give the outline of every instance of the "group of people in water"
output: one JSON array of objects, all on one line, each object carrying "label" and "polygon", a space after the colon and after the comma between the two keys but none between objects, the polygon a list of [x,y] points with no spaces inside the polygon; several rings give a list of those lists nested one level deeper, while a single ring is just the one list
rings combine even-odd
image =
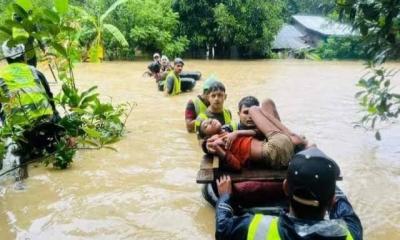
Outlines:
[{"label": "group of people in water", "polygon": [[150,76],[154,77],[157,87],[159,91],[164,91],[167,95],[171,95],[171,96],[179,94],[182,92],[191,91],[194,87],[196,83],[196,79],[186,77],[182,77],[182,72],[184,65],[184,61],[180,58],[175,58],[172,66],[167,56],[163,54],[161,58],[159,53],[155,53],[153,56],[153,62],[148,65],[149,72],[147,72]]},{"label": "group of people in water", "polygon": [[[232,112],[224,106],[227,94],[224,84],[214,77],[209,77],[203,84],[202,93],[187,102],[185,113],[186,130],[191,133],[197,133],[200,145],[204,153],[218,156],[220,161],[220,167],[226,171],[239,172],[243,169],[250,168],[259,168],[287,170],[287,178],[282,182],[269,182],[249,181],[232,183],[230,176],[225,175],[216,180],[216,185],[219,197],[216,206],[216,239],[362,239],[363,235],[361,222],[344,194],[335,184],[340,175],[340,168],[332,159],[327,156],[313,144],[309,144],[305,138],[293,132],[282,123],[273,99],[267,99],[261,102],[253,96],[243,97],[238,104],[239,123],[235,123],[232,119]],[[257,204],[270,202],[283,197],[289,204],[289,211],[282,214],[278,217],[260,214],[248,213],[236,216],[234,211],[241,200]]]},{"label": "group of people in water", "polygon": [[[225,175],[215,181],[219,197],[216,206],[216,239],[362,239],[362,227],[359,219],[345,195],[336,185],[336,181],[340,174],[340,170],[337,164],[314,145],[308,143],[304,137],[294,133],[283,124],[274,102],[270,98],[260,102],[254,96],[247,96],[241,99],[238,104],[239,123],[232,121],[232,112],[224,106],[226,98],[226,89],[223,83],[213,76],[204,81],[201,94],[187,102],[185,113],[185,121],[188,132],[197,133],[202,150],[207,154],[214,154],[220,158],[221,168],[236,172],[246,168],[287,169],[287,178],[282,182],[270,183],[251,181],[232,184],[231,176]],[[48,130],[45,136],[39,135],[28,135],[34,132],[25,132],[26,136],[31,138],[26,152],[20,154],[27,160],[30,148],[35,144],[44,144],[58,132],[63,131],[52,128],[59,118],[52,99],[52,95],[44,76],[33,66],[28,65],[25,61],[23,45],[10,46],[5,43],[1,46],[9,64],[0,70],[0,109],[3,123],[28,124],[33,121]],[[241,194],[246,200],[254,197],[267,201],[275,196],[268,195],[279,193],[270,189],[280,189],[289,204],[289,210],[278,217],[249,212],[242,215],[235,215],[236,202],[237,196]],[[163,87],[168,95],[176,95],[183,91],[180,76],[184,63],[181,58],[175,58],[173,66],[169,66],[168,57],[155,54],[154,61],[160,60],[161,69],[155,76],[158,85]],[[20,101],[2,101],[15,95],[19,94]],[[29,109],[28,115],[24,110]]]}]

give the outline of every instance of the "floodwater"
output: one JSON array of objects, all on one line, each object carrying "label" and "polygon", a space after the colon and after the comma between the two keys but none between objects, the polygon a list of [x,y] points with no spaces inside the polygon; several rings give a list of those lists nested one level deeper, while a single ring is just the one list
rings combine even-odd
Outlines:
[{"label": "floodwater", "polygon": [[[237,102],[245,95],[254,95],[260,99],[269,97],[275,100],[283,122],[293,130],[306,136],[340,164],[344,178],[339,184],[344,189],[363,223],[365,239],[400,239],[400,147],[399,143],[400,127],[397,123],[382,130],[383,141],[377,142],[372,134],[361,129],[354,129],[351,124],[360,117],[359,108],[353,96],[358,90],[355,86],[357,79],[365,72],[361,62],[320,62],[285,60],[257,61],[222,61],[188,60],[184,69],[199,70],[203,73],[203,80],[198,82],[193,92],[170,98],[157,91],[153,80],[142,76],[148,62],[107,62],[100,64],[79,64],[75,72],[79,87],[87,88],[97,84],[104,99],[119,103],[127,101],[138,103],[128,121],[126,137],[114,145],[118,152],[105,149],[97,151],[79,151],[71,168],[63,171],[56,170],[39,165],[30,167],[25,190],[16,190],[11,179],[0,180],[0,239],[204,239],[213,239],[215,229],[214,211],[201,196],[200,187],[195,180],[202,154],[194,136],[186,132],[184,124],[184,109],[187,100],[196,96],[201,90],[202,83],[207,75],[214,74],[225,83],[227,90],[226,106],[231,109],[236,120]],[[389,67],[400,68],[400,64],[394,63]],[[399,86],[400,80],[399,74],[394,80]],[[51,76],[48,71],[44,70],[50,82]],[[53,84],[55,91],[59,86]]]}]

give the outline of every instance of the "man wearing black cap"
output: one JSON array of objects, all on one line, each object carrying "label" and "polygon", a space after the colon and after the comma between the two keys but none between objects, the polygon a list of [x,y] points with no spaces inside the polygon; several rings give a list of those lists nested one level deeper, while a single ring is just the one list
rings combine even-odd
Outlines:
[{"label": "man wearing black cap", "polygon": [[[217,180],[218,191],[220,196],[216,208],[216,239],[249,239],[247,240],[269,239],[362,239],[362,228],[360,220],[353,210],[351,205],[343,194],[336,186],[336,179],[340,174],[340,170],[336,163],[316,148],[310,148],[296,154],[290,163],[288,169],[287,177],[283,184],[284,192],[289,196],[289,212],[278,217],[259,214],[245,214],[241,216],[234,216],[230,202],[231,186],[231,181],[229,176],[224,176]],[[326,218],[326,213],[330,215]],[[337,192],[335,196],[335,188]]]}]

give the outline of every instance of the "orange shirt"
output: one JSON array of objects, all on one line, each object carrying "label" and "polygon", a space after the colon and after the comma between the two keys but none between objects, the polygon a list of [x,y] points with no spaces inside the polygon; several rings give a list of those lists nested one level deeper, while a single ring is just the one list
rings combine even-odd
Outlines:
[{"label": "orange shirt", "polygon": [[248,160],[250,156],[251,146],[251,144],[253,137],[249,136],[241,136],[236,138],[233,142],[231,147],[230,150],[227,150],[226,155],[226,162],[228,166],[234,170],[239,170],[246,165]]}]

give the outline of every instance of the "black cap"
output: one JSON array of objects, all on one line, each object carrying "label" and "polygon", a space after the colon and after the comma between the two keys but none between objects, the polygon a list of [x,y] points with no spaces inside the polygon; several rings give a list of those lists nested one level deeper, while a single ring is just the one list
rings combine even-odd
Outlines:
[{"label": "black cap", "polygon": [[184,63],[182,59],[180,58],[175,58],[174,60],[174,64],[180,64],[184,65]]},{"label": "black cap", "polygon": [[293,200],[301,204],[314,207],[321,207],[326,205],[335,193],[336,181],[340,174],[340,169],[336,163],[317,148],[313,147],[300,152],[295,155],[289,164],[287,176],[289,191],[289,197]]}]

